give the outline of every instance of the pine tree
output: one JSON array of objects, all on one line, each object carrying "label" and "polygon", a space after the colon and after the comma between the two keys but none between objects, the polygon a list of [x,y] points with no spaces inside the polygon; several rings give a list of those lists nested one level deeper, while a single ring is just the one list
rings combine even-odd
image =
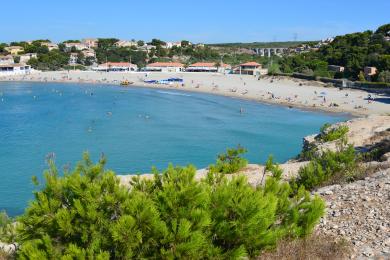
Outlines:
[{"label": "pine tree", "polygon": [[303,237],[310,233],[323,213],[325,203],[317,197],[311,197],[309,193],[302,188],[294,194],[289,184],[280,180],[282,172],[278,166],[273,164],[271,157],[266,166],[273,174],[266,181],[264,186],[252,187],[243,176],[239,176],[229,179],[222,173],[210,171],[206,179],[200,181],[195,179],[196,170],[193,166],[181,167],[170,166],[163,172],[155,171],[154,179],[144,179],[136,177],[132,180],[130,189],[120,185],[114,173],[104,169],[105,159],[101,159],[97,164],[93,164],[86,154],[83,161],[71,172],[65,172],[61,177],[52,162],[45,174],[45,183],[40,191],[35,192],[35,199],[20,218],[17,235],[20,246],[16,256],[21,259],[200,259],[208,258],[233,259],[258,256],[262,250],[275,247],[279,240],[288,237]]}]

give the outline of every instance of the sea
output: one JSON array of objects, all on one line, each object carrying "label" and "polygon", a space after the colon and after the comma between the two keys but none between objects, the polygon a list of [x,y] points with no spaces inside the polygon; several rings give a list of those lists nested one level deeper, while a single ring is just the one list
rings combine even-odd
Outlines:
[{"label": "sea", "polygon": [[143,173],[150,172],[153,166],[160,170],[164,169],[170,164],[184,166],[190,164],[202,169],[215,162],[217,155],[227,149],[241,145],[249,151],[243,156],[253,163],[264,163],[271,153],[277,162],[283,162],[297,155],[301,151],[303,137],[318,132],[323,123],[334,123],[351,118],[346,114],[334,114],[310,111],[215,95],[187,92],[175,89],[167,90],[137,87],[65,83],[34,83],[2,82],[0,86],[0,211],[4,210],[11,216],[21,215],[28,204],[33,198],[33,192],[36,188],[32,182],[32,176],[37,176],[39,180],[43,180],[43,173],[48,166],[47,162],[48,158],[54,159],[60,172],[64,167],[72,169],[82,158],[83,152],[88,152],[95,162],[103,155],[107,158],[107,167],[118,174]]}]

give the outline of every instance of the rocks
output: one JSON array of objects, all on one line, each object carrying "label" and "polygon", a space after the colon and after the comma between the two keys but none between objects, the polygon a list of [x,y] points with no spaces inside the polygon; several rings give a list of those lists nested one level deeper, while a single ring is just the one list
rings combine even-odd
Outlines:
[{"label": "rocks", "polygon": [[354,252],[353,259],[390,259],[390,169],[385,169],[373,174],[368,178],[348,184],[342,186],[338,185],[334,185],[318,189],[317,193],[321,195],[326,201],[327,205],[327,212],[321,221],[318,227],[319,231],[328,234],[332,234],[351,242]]},{"label": "rocks", "polygon": [[17,245],[15,244],[5,244],[7,243],[0,242],[0,250],[1,250],[7,254],[12,254],[16,251]]},{"label": "rocks", "polygon": [[[353,119],[345,122],[337,123],[331,126],[331,128],[335,128],[343,125],[348,126],[349,130],[347,134],[347,138],[349,143],[355,145],[353,146],[357,148],[361,148],[364,150],[370,150],[374,148],[379,148],[387,147],[390,145],[388,141],[384,143],[382,142],[390,137],[390,116],[371,115],[371,116]],[[337,150],[337,140],[335,141],[323,143],[315,139],[320,135],[312,135],[304,138],[303,141],[303,150],[308,151],[314,147],[316,147],[315,152],[317,155],[321,154],[321,151],[330,150],[334,151]],[[382,161],[386,161],[390,158],[390,154],[383,156]],[[378,143],[378,147],[374,145]]]}]

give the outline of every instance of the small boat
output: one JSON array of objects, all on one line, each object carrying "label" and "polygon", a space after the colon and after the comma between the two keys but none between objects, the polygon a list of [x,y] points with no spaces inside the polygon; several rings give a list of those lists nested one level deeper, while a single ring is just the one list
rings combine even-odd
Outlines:
[{"label": "small boat", "polygon": [[122,86],[127,86],[132,84],[134,83],[127,80],[123,80],[125,81],[121,81],[120,84]]}]

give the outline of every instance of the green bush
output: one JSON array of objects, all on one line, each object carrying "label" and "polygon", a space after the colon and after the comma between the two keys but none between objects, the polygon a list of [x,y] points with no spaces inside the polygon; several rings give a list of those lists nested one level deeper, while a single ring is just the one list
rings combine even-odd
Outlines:
[{"label": "green bush", "polygon": [[328,142],[337,140],[341,139],[345,137],[349,130],[348,126],[347,126],[344,125],[333,128],[329,128],[332,126],[329,124],[325,124],[321,127],[320,132],[320,133],[317,139],[323,142]]},{"label": "green bush", "polygon": [[332,151],[328,150],[321,153],[321,155],[312,158],[308,165],[301,168],[297,178],[291,181],[292,186],[296,188],[297,187],[303,186],[307,189],[311,190],[318,187],[324,186],[330,183],[337,183],[354,180],[356,173],[357,175],[358,161],[359,161],[354,148],[352,145],[341,144],[338,151]]},{"label": "green bush", "polygon": [[210,165],[210,171],[220,173],[228,174],[235,173],[242,169],[243,168],[248,164],[247,160],[240,156],[248,151],[244,148],[240,146],[239,146],[235,149],[236,148],[227,149],[226,153],[218,155],[218,157],[215,165]]},{"label": "green bush", "polygon": [[13,219],[8,216],[5,211],[1,211],[0,214],[0,242],[6,242],[4,243],[12,242],[15,240],[16,236],[14,227],[13,223]]},{"label": "green bush", "polygon": [[[307,191],[300,189],[294,196],[288,183],[281,183],[278,178],[268,177],[264,186],[252,187],[243,176],[236,176],[229,181],[223,173],[212,172],[202,181],[195,180],[196,169],[192,166],[184,167],[170,167],[161,173],[156,171],[153,179],[134,177],[131,183],[131,188],[121,186],[113,172],[104,169],[105,159],[100,160],[95,166],[86,155],[84,159],[72,172],[65,172],[61,178],[53,164],[45,174],[45,184],[41,191],[35,192],[35,197],[24,214],[19,218],[18,239],[20,246],[16,256],[22,259],[156,259],[202,259],[206,258],[225,259],[233,259],[258,256],[262,250],[275,247],[278,241],[284,238],[296,238],[308,235],[324,212],[324,202],[318,197],[311,197]],[[270,164],[271,169],[277,168]]]}]

